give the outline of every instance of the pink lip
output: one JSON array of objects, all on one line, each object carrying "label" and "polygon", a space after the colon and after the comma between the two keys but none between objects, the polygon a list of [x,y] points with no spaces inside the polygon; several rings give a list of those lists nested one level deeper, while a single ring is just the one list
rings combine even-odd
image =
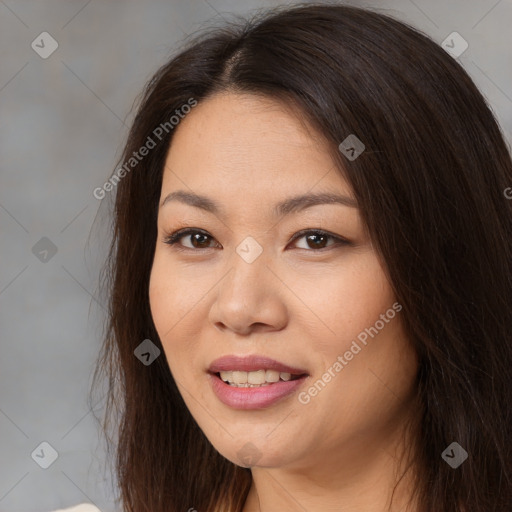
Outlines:
[{"label": "pink lip", "polygon": [[[221,402],[235,409],[262,409],[271,405],[294,392],[297,388],[301,386],[309,375],[306,370],[295,368],[264,356],[254,355],[242,357],[232,355],[219,358],[212,362],[208,370],[208,378],[214,392]],[[222,371],[256,371],[262,369],[269,369],[302,376],[293,380],[276,382],[267,386],[250,388],[240,388],[232,386],[226,383],[216,374]]]},{"label": "pink lip", "polygon": [[221,371],[229,371],[233,370],[244,371],[256,371],[262,369],[269,369],[296,375],[308,374],[307,370],[294,368],[267,357],[256,355],[241,357],[233,355],[224,356],[213,361],[208,370],[211,373],[217,373]]},{"label": "pink lip", "polygon": [[268,407],[283,398],[289,395],[302,385],[307,377],[306,375],[294,380],[286,381],[280,381],[267,386],[250,388],[240,388],[231,386],[220,379],[216,374],[208,373],[207,377],[218,399],[226,405],[235,409],[242,409],[246,410],[253,409],[262,409]]}]

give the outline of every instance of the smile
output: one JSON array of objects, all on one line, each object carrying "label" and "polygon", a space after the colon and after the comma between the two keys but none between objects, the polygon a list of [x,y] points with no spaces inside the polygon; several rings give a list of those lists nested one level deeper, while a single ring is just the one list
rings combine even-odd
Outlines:
[{"label": "smile", "polygon": [[[207,373],[211,387],[214,393],[222,403],[234,409],[246,410],[267,408],[289,396],[302,386],[308,375],[296,376],[286,381],[280,379],[276,382],[264,382],[260,384],[241,383],[237,384],[224,381],[219,374]],[[241,372],[244,373],[258,373],[256,372]]]},{"label": "smile", "polygon": [[274,404],[295,392],[304,382],[309,375],[306,370],[293,367],[270,358],[266,356],[253,354],[244,356],[229,355],[221,357],[212,362],[207,371],[207,376],[213,391],[217,398],[224,404],[235,409],[260,409],[268,407]]}]

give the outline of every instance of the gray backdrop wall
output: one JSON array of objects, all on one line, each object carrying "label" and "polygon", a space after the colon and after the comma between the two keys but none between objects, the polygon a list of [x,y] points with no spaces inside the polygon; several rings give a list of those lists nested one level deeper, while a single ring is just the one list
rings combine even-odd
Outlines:
[{"label": "gray backdrop wall", "polygon": [[[86,398],[99,345],[104,311],[96,286],[108,239],[105,220],[106,202],[94,198],[93,193],[112,173],[133,115],[132,104],[150,75],[164,62],[182,38],[208,23],[256,9],[288,3],[256,0],[125,1],[75,0],[0,0],[0,231],[1,235],[0,298],[1,353],[0,367],[0,512],[46,511],[89,501],[105,512],[114,511],[111,475],[104,468],[104,450]],[[422,29],[440,44],[456,30],[470,46],[458,57],[489,101],[510,144],[512,129],[511,0],[389,0],[346,3],[377,8]],[[99,229],[90,231],[98,212]],[[463,50],[464,41],[457,40],[455,49]],[[101,400],[94,410],[101,415]]]}]

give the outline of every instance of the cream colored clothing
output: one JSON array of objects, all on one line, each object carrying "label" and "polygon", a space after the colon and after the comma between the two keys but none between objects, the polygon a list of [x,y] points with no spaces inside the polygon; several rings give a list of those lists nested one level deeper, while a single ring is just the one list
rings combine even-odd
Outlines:
[{"label": "cream colored clothing", "polygon": [[102,512],[97,507],[91,504],[85,503],[84,504],[80,504],[69,508],[64,509],[60,509],[52,511],[53,512]]}]

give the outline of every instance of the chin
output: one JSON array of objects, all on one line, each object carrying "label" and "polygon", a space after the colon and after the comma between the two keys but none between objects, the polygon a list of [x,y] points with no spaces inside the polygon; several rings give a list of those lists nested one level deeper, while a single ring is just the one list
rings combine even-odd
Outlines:
[{"label": "chin", "polygon": [[247,431],[245,436],[235,436],[232,438],[226,439],[218,443],[212,443],[216,450],[224,457],[236,465],[249,468],[254,466],[263,467],[279,467],[287,464],[291,462],[286,454],[286,450],[296,456],[296,447],[291,446],[287,447],[273,445],[266,439],[265,434],[261,434],[261,441],[256,441],[254,436],[247,436]]}]

